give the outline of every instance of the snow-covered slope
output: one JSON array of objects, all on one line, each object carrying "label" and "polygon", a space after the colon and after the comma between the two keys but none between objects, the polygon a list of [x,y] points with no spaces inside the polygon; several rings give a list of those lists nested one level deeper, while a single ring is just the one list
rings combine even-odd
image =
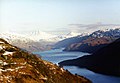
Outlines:
[{"label": "snow-covered slope", "polygon": [[72,32],[68,33],[66,36],[65,34],[66,38],[68,38],[80,35],[80,34],[81,33]]},{"label": "snow-covered slope", "polygon": [[17,47],[30,51],[34,52],[32,51],[40,51],[49,49],[51,47],[49,47],[47,42],[43,41],[39,41],[39,42],[35,40],[30,39],[30,36],[27,36],[15,33],[7,32],[3,33],[0,33],[0,38],[2,38],[6,40],[11,44],[15,46],[19,46]]},{"label": "snow-covered slope", "polygon": [[32,41],[29,37],[25,37],[25,36],[20,34],[8,32],[4,32],[6,33],[0,33],[0,38],[2,38],[6,40],[10,43],[13,41],[18,40],[24,41],[25,43],[31,41]]},{"label": "snow-covered slope", "polygon": [[120,28],[116,28],[118,29],[112,29],[100,30],[94,32],[89,36],[95,37],[99,37],[97,38],[104,37],[120,37]]},{"label": "snow-covered slope", "polygon": [[41,31],[37,30],[39,31],[31,31],[24,34],[24,35],[28,37],[32,40],[36,41],[40,41],[53,42],[57,42],[62,40],[68,38],[80,35],[80,33],[70,32],[67,34],[61,34],[63,35],[60,34],[56,35],[50,34],[46,32]]},{"label": "snow-covered slope", "polygon": [[63,40],[67,38],[74,37],[80,35],[82,36],[86,34],[84,32],[84,34],[80,32],[77,32],[73,30],[74,31],[71,30],[64,32],[57,30],[59,31],[47,31],[35,30],[32,30],[28,31],[22,31],[18,32],[14,31],[13,32],[21,34],[25,36],[25,37],[29,37],[30,39],[38,42],[39,41],[53,42],[57,42]]},{"label": "snow-covered slope", "polygon": [[46,41],[51,38],[56,37],[55,35],[50,34],[46,32],[44,32],[37,30],[39,31],[32,31],[25,34],[25,36],[26,36],[35,41],[46,40]]},{"label": "snow-covered slope", "polygon": [[57,42],[63,40],[67,38],[69,38],[81,35],[82,36],[84,34],[72,32],[67,33],[69,34],[59,35],[58,35],[48,39],[48,41]]}]

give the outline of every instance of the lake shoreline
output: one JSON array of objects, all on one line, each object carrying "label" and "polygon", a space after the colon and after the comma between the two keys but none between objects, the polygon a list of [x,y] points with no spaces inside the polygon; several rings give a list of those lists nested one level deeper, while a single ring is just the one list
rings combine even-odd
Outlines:
[{"label": "lake shoreline", "polygon": [[[120,78],[118,77],[111,76],[105,75],[100,74],[92,72],[92,71],[82,68],[80,68],[76,66],[63,66],[63,68],[68,70],[69,71],[73,74],[77,74],[81,76],[81,75],[86,78],[90,79],[93,83],[119,83],[120,82]],[[45,60],[47,60],[55,64],[57,64],[62,61],[70,59],[73,59],[84,56],[84,55],[88,55],[88,53],[78,52],[64,52],[60,49],[56,49],[54,50],[53,50],[41,52],[34,53],[34,54],[41,55],[41,58]]]}]

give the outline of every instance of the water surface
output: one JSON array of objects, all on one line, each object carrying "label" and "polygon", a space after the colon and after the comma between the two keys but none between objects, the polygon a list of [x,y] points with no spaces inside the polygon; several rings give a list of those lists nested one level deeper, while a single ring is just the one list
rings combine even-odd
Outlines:
[{"label": "water surface", "polygon": [[[78,66],[64,66],[64,69],[66,69],[70,71],[71,73],[81,75],[89,79],[94,83],[120,83],[120,77],[109,76],[96,73],[93,72],[89,70],[77,67]],[[41,55],[42,59],[47,60],[54,63],[54,64],[58,64],[60,62],[64,60],[73,59],[86,55],[88,55],[88,53],[78,52],[63,52],[62,49],[56,49],[54,50],[47,51],[41,52],[37,52],[33,53],[36,54]]]}]

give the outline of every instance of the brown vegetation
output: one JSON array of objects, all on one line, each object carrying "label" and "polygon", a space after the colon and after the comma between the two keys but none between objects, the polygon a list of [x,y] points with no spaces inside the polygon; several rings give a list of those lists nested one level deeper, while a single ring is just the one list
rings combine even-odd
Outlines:
[{"label": "brown vegetation", "polygon": [[71,73],[56,65],[51,63],[51,62],[46,61],[39,58],[35,55],[32,54],[19,49],[19,48],[16,47],[9,44],[5,41],[1,39],[0,40],[0,83],[89,83],[91,82],[87,79],[83,77],[71,74]]}]

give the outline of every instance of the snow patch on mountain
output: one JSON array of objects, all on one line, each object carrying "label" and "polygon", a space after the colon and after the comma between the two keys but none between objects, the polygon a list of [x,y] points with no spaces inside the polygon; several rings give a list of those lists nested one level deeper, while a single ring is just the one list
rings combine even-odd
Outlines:
[{"label": "snow patch on mountain", "polygon": [[31,31],[24,34],[25,36],[30,38],[32,40],[36,41],[40,41],[53,42],[57,42],[62,40],[68,38],[80,35],[80,33],[70,32],[67,34],[60,34],[56,35],[45,32],[41,31],[37,30],[39,31]]},{"label": "snow patch on mountain", "polygon": [[100,30],[93,32],[90,36],[96,37],[100,37],[98,38],[103,37],[120,37],[120,28],[116,28],[118,29],[112,29]]},{"label": "snow patch on mountain", "polygon": [[52,38],[48,39],[48,41],[57,42],[63,40],[67,38],[74,37],[80,35],[81,35],[81,33],[71,32],[67,33],[69,34],[58,35]]},{"label": "snow patch on mountain", "polygon": [[23,41],[25,43],[30,41],[34,41],[30,39],[30,38],[20,34],[8,32],[4,32],[6,33],[0,33],[0,38],[2,38],[6,40],[10,43],[17,40]]},{"label": "snow patch on mountain", "polygon": [[68,38],[80,35],[80,34],[81,33],[71,32],[67,34],[66,37],[67,38]]},{"label": "snow patch on mountain", "polygon": [[56,37],[56,36],[45,32],[39,31],[34,31],[30,32],[24,35],[26,36],[33,40],[37,41],[50,39],[51,38]]}]

